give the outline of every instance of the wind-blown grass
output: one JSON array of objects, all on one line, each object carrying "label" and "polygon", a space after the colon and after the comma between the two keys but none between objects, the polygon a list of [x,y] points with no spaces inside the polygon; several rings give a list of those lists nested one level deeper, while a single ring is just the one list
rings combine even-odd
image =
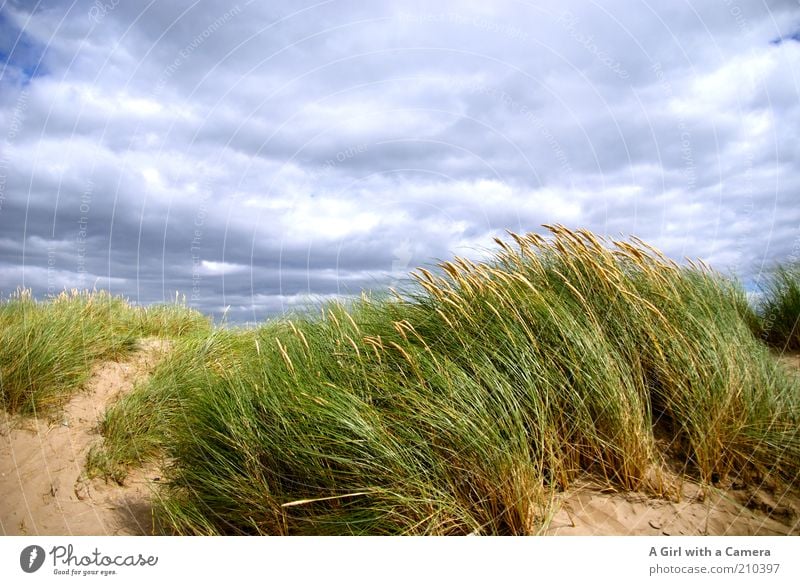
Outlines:
[{"label": "wind-blown grass", "polygon": [[65,292],[47,302],[36,302],[28,291],[21,291],[0,304],[0,403],[9,412],[28,414],[46,412],[64,402],[87,381],[94,364],[100,360],[117,358],[135,349],[137,338],[152,335],[176,335],[190,331],[209,331],[211,326],[207,318],[181,305],[144,308],[130,306],[124,299],[101,292]]},{"label": "wind-blown grass", "polygon": [[800,349],[800,263],[796,262],[783,266],[778,266],[768,275],[765,283],[762,287],[761,301],[756,309],[759,318],[760,332],[760,337],[769,344],[779,349],[796,351]]},{"label": "wind-blown grass", "polygon": [[218,359],[233,357],[240,348],[244,337],[242,333],[224,329],[208,330],[197,327],[179,339],[174,339],[171,348],[156,365],[154,371],[146,382],[137,384],[134,391],[123,396],[109,407],[100,423],[100,430],[104,438],[103,443],[96,445],[90,450],[87,461],[87,468],[91,476],[102,476],[122,483],[129,467],[157,458],[163,454],[163,431],[169,426],[169,420],[181,412],[180,394],[174,390],[201,387],[206,381],[204,356],[208,353],[208,347],[219,345],[224,338],[227,355],[219,355]]},{"label": "wind-blown grass", "polygon": [[137,446],[117,459],[127,464],[160,454],[168,461],[159,514],[169,531],[193,534],[530,534],[545,525],[554,495],[587,473],[612,488],[667,494],[673,468],[712,483],[734,475],[744,481],[770,476],[793,484],[798,480],[800,400],[797,378],[789,377],[751,333],[741,311],[742,289],[703,266],[680,267],[640,241],[609,242],[584,231],[573,232],[556,225],[549,240],[533,233],[502,243],[493,261],[479,265],[463,259],[442,263],[436,274],[422,268],[415,276],[417,286],[395,298],[326,305],[321,316],[270,322],[253,331],[189,335],[177,341],[174,357],[160,365],[150,382],[112,409],[106,421],[108,449],[123,441]]}]

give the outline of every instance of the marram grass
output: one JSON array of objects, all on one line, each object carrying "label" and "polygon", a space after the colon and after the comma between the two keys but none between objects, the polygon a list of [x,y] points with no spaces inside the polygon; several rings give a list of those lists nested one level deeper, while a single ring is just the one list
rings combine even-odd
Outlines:
[{"label": "marram grass", "polygon": [[796,261],[787,265],[775,267],[767,276],[761,288],[761,298],[756,309],[757,321],[756,333],[767,343],[781,351],[800,351],[800,262]]},{"label": "marram grass", "polygon": [[781,367],[748,328],[741,288],[701,265],[679,266],[639,240],[611,242],[590,233],[551,226],[550,237],[512,235],[490,262],[477,264],[461,258],[415,274],[416,285],[393,298],[326,305],[320,315],[267,323],[256,330],[199,332],[178,338],[172,357],[160,363],[150,381],[111,409],[105,421],[107,460],[123,465],[163,456],[167,482],[159,495],[159,516],[165,531],[187,534],[532,534],[546,526],[555,494],[587,474],[613,489],[671,495],[675,475],[688,474],[704,482],[779,480],[796,486],[800,461],[800,391],[797,378]]},{"label": "marram grass", "polygon": [[117,358],[135,349],[139,338],[149,336],[170,336],[196,331],[210,331],[210,321],[199,313],[180,304],[149,307],[134,307],[121,298],[102,292],[65,292],[45,302],[35,302],[29,291],[21,290],[0,304],[0,404],[10,413],[43,414],[62,404],[88,380],[93,365],[101,360]]}]

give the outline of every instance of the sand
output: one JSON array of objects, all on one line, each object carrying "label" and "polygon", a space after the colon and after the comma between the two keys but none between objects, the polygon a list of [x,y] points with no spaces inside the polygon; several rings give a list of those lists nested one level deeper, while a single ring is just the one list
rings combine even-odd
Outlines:
[{"label": "sand", "polygon": [[560,497],[558,509],[545,535],[635,535],[639,536],[690,535],[732,535],[743,536],[800,534],[800,497],[795,493],[776,493],[775,489],[764,486],[758,489],[742,486],[731,487],[726,490],[702,486],[690,481],[684,481],[678,501],[654,498],[638,493],[606,493],[590,485],[574,488]]},{"label": "sand", "polygon": [[97,366],[85,388],[75,396],[54,420],[39,420],[11,416],[0,410],[0,533],[7,535],[139,535],[152,533],[150,503],[153,485],[158,477],[156,469],[133,470],[122,486],[102,479],[87,479],[85,472],[86,457],[90,447],[102,439],[97,429],[107,405],[132,389],[135,382],[148,375],[166,347],[162,341],[144,339],[139,350],[121,362],[110,361]]},{"label": "sand", "polygon": [[[89,448],[103,439],[98,432],[98,424],[107,406],[147,376],[168,346],[157,340],[144,340],[140,350],[124,362],[105,362],[96,368],[85,389],[71,400],[57,419],[46,421],[10,417],[0,410],[0,533],[7,535],[133,535],[152,534],[153,528],[150,502],[160,477],[157,468],[132,470],[123,485],[85,477],[85,461]],[[800,494],[781,492],[773,485],[755,488],[733,484],[724,490],[701,485],[685,480],[675,501],[654,498],[638,493],[609,493],[588,481],[559,495],[555,513],[545,534],[552,535],[767,535],[800,534]],[[798,355],[781,357],[789,367],[800,367]]]}]

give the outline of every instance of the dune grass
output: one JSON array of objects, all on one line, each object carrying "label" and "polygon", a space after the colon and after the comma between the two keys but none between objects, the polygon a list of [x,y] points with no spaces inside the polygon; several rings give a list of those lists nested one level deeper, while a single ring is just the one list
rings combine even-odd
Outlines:
[{"label": "dune grass", "polygon": [[104,292],[65,292],[45,302],[36,302],[28,291],[20,291],[0,304],[0,403],[7,412],[27,414],[47,413],[63,403],[86,382],[94,364],[100,360],[115,359],[135,350],[138,338],[155,335],[168,336],[190,331],[210,331],[211,323],[199,313],[179,304],[146,308],[132,306],[123,299]]},{"label": "dune grass", "polygon": [[123,396],[109,407],[100,423],[100,431],[104,438],[103,442],[94,446],[89,452],[87,460],[87,470],[90,476],[100,476],[122,483],[127,475],[129,468],[159,458],[163,455],[164,441],[164,430],[169,428],[170,420],[181,412],[180,394],[177,390],[189,390],[202,386],[206,381],[205,358],[210,347],[224,346],[226,353],[218,355],[217,359],[231,360],[242,348],[242,340],[247,336],[241,332],[231,330],[196,328],[173,340],[171,348],[156,365],[154,371],[146,381],[138,383],[133,391]]},{"label": "dune grass", "polygon": [[416,284],[394,298],[325,305],[320,316],[269,322],[254,330],[188,334],[176,341],[173,356],[160,364],[149,381],[110,410],[105,421],[107,469],[124,474],[124,466],[158,456],[165,460],[167,481],[159,496],[159,516],[168,533],[202,534],[532,534],[545,526],[555,494],[586,473],[613,489],[669,494],[671,473],[677,470],[709,483],[726,480],[759,481],[768,476],[796,485],[800,460],[800,388],[750,332],[742,308],[743,290],[702,265],[678,266],[639,240],[609,242],[586,232],[552,226],[551,237],[512,235],[490,262],[477,264],[461,258],[415,274]]},{"label": "dune grass", "polygon": [[784,265],[778,265],[767,277],[765,283],[761,288],[761,300],[756,309],[756,313],[758,317],[758,334],[767,343],[774,347],[783,351],[800,351],[800,261]]}]

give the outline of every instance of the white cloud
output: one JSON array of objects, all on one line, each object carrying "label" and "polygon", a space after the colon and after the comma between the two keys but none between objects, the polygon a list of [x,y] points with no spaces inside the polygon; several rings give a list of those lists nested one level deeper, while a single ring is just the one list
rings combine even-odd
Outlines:
[{"label": "white cloud", "polygon": [[201,265],[204,273],[211,275],[228,274],[243,272],[249,269],[247,266],[240,264],[202,260]]},{"label": "white cloud", "polygon": [[231,313],[247,319],[318,298],[386,285],[407,267],[455,254],[477,254],[507,228],[519,232],[557,221],[616,236],[632,232],[661,246],[674,257],[699,256],[741,273],[756,274],[761,264],[789,255],[800,235],[800,139],[800,42],[769,42],[797,31],[795,4],[738,1],[736,13],[724,3],[693,6],[667,4],[636,10],[620,0],[598,7],[582,3],[446,2],[428,6],[413,2],[342,2],[307,9],[287,2],[241,4],[235,12],[210,3],[161,2],[146,7],[122,2],[94,23],[85,6],[56,3],[30,13],[24,3],[5,8],[12,39],[24,28],[24,47],[0,46],[9,59],[0,81],[0,159],[6,178],[0,193],[0,286],[5,290],[24,282],[46,288],[48,275],[61,286],[77,280],[80,229],[91,244],[84,252],[87,274],[147,302],[190,289],[199,265],[203,308],[214,312],[231,303]]}]

